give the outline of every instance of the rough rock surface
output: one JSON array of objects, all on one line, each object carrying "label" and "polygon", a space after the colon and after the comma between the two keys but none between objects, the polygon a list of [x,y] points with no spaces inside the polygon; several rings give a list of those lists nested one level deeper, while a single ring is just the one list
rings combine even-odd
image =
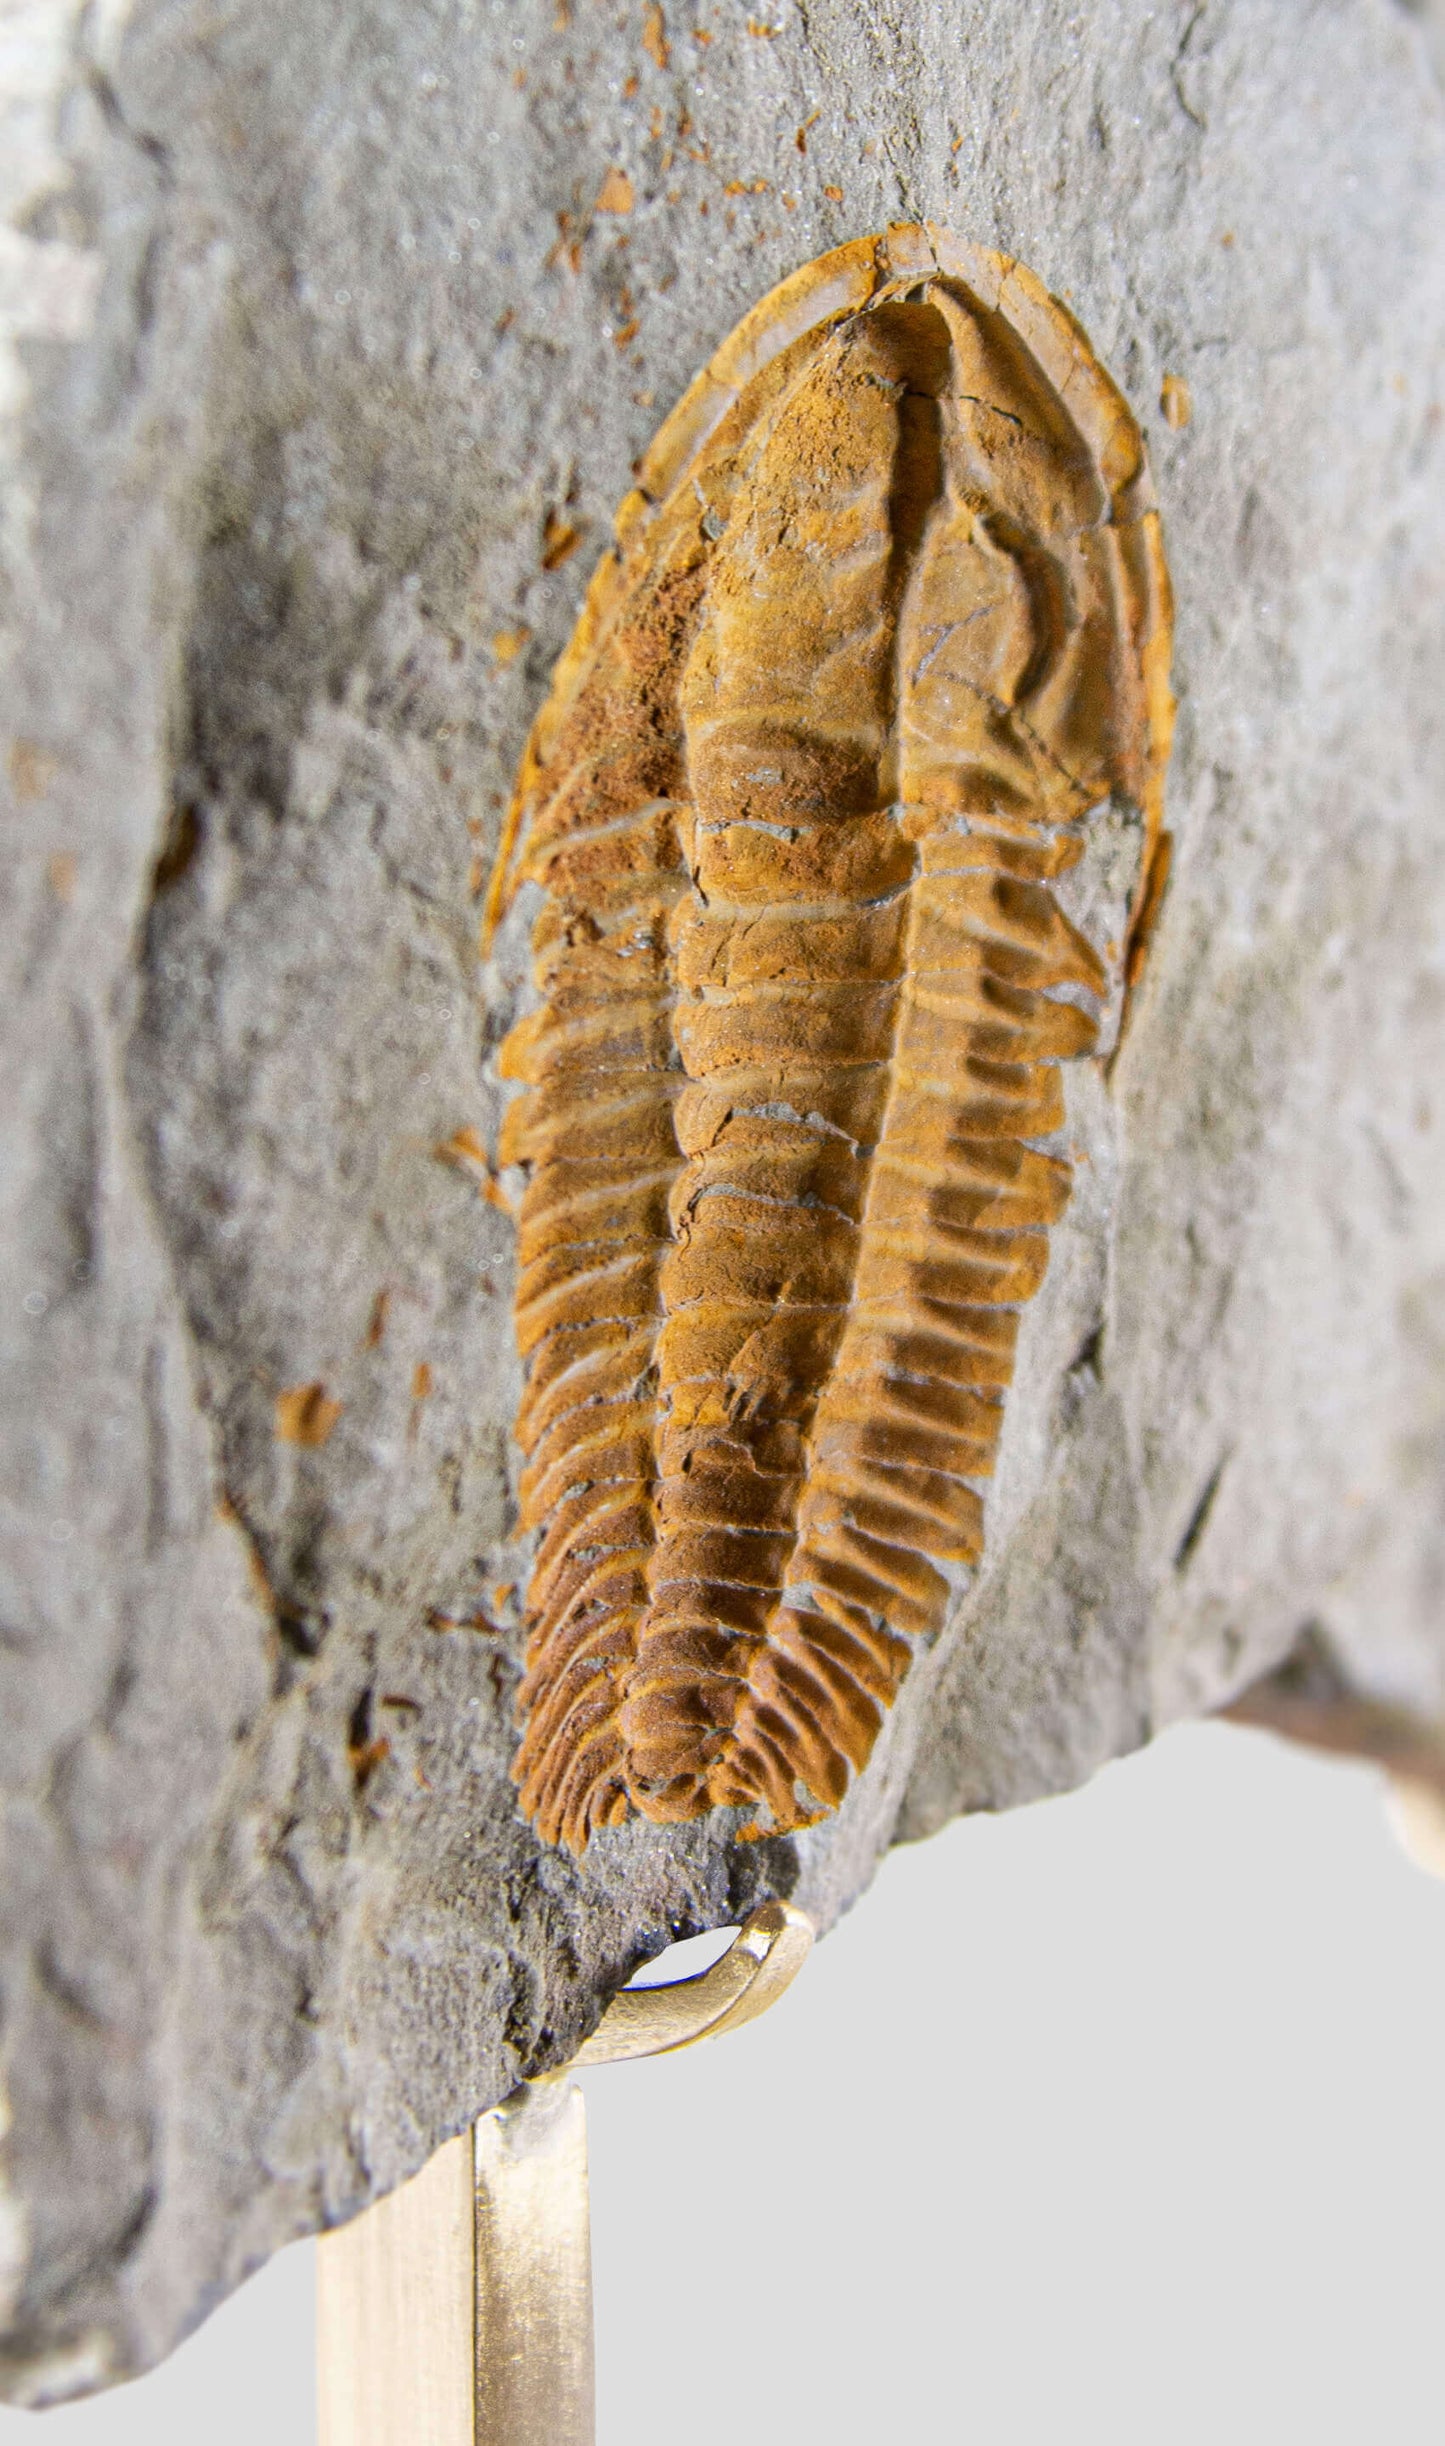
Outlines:
[{"label": "rough rock surface", "polygon": [[[10,2392],[40,2401],[143,2367],[282,2240],[355,2210],[533,2067],[565,2055],[642,1953],[775,1889],[836,1914],[893,1837],[1072,1784],[1167,1720],[1227,1701],[1309,1635],[1367,1700],[1432,1717],[1445,1711],[1445,971],[1445,424],[1445,48],[1440,17],[1382,0],[1108,0],[1088,11],[950,0],[665,1],[665,12],[580,0],[9,0],[0,15],[0,569],[10,910],[3,940],[5,1583],[0,1628],[5,2143],[0,2262]],[[1150,433],[1179,603],[1174,885],[1122,1058],[1071,1083],[1083,1181],[1026,1329],[980,1587],[922,1669],[837,1822],[790,1842],[731,1850],[718,1826],[608,1834],[580,1866],[538,1849],[513,1806],[510,1227],[457,1133],[491,1137],[499,1094],[485,1064],[516,1000],[515,944],[476,991],[476,893],[521,738],[637,450],[738,312],[799,261],[893,218],[928,216],[1019,255],[1071,302]],[[1165,375],[1188,382],[1192,421],[1160,413]]]}]

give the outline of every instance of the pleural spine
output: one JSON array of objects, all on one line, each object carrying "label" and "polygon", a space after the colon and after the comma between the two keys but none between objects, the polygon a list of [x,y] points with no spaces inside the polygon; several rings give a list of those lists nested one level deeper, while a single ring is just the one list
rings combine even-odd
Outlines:
[{"label": "pleural spine", "polygon": [[579,1848],[632,1809],[665,1821],[737,1805],[755,1828],[791,1829],[836,1805],[867,1758],[919,1640],[936,1634],[959,1578],[975,1565],[1020,1311],[1039,1284],[1070,1174],[1046,1145],[1063,1123],[1058,1062],[1091,1050],[1106,971],[1050,888],[1081,850],[1080,819],[1113,788],[1142,797],[1163,749],[1144,656],[1164,612],[1110,534],[1120,498],[1008,316],[936,275],[887,283],[765,357],[609,581],[524,777],[525,870],[546,892],[535,938],[540,1009],[509,1041],[505,1067],[527,1087],[509,1117],[504,1156],[527,1165],[516,1320],[529,1375],[519,1421],[524,1525],[538,1529],[517,1777],[541,1834]]}]

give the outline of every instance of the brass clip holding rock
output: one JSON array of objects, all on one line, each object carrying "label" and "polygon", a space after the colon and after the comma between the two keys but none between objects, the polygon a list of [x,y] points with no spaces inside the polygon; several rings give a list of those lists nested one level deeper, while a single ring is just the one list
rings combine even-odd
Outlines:
[{"label": "brass clip holding rock", "polygon": [[787,1903],[768,1902],[748,1917],[729,1950],[704,1973],[671,1984],[622,1990],[568,2067],[522,2085],[473,2128],[439,2150],[415,2179],[321,2242],[318,2255],[320,2446],[593,2446],[595,2423],[589,2209],[584,2100],[572,2071],[677,2049],[741,2026],[766,2011],[795,1977],[814,1940],[810,1921]]},{"label": "brass clip holding rock", "polygon": [[581,2046],[568,2071],[668,2052],[745,2025],[765,2012],[790,1985],[811,1949],[814,1929],[804,1914],[785,1902],[767,1902],[752,1913],[727,1951],[702,1974],[666,1985],[625,1988],[613,1998],[596,2032]]}]

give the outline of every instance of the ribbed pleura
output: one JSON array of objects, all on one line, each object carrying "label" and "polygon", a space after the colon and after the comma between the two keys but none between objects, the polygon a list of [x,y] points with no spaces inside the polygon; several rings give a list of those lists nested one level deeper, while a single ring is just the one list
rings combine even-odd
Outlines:
[{"label": "ribbed pleura", "polygon": [[1111,979],[1050,888],[1081,853],[1088,812],[1117,791],[1156,818],[1167,735],[1167,592],[1137,431],[1068,317],[1016,268],[973,254],[992,282],[896,271],[920,233],[897,231],[812,267],[831,309],[810,325],[793,282],[779,292],[776,346],[757,313],[682,406],[652,455],[668,481],[633,501],[537,728],[520,786],[521,871],[546,892],[534,939],[540,1007],[507,1040],[503,1069],[527,1087],[509,1111],[502,1159],[525,1166],[516,1325],[529,1374],[519,1419],[523,1527],[538,1530],[517,1779],[542,1836],[577,1848],[632,1809],[669,1821],[737,1805],[750,1831],[795,1829],[840,1802],[913,1658],[982,1554],[983,1515],[1022,1306],[1038,1287],[1069,1188],[1058,1065],[1095,1047],[1091,1002]]}]

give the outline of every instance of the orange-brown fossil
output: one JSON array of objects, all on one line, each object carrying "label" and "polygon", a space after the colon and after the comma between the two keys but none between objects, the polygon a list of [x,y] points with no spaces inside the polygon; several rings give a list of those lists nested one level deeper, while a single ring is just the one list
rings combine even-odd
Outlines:
[{"label": "orange-brown fossil", "polygon": [[528,1373],[520,1415],[523,1525],[537,1530],[517,1780],[541,1835],[576,1847],[632,1810],[666,1821],[738,1804],[754,1828],[795,1829],[839,1803],[915,1653],[982,1552],[983,1508],[1022,1307],[1038,1287],[1069,1186],[1058,1063],[1093,1048],[1105,963],[1065,915],[1051,886],[1080,857],[1090,814],[1115,793],[1141,808],[1154,852],[1170,723],[1168,587],[1139,431],[1073,319],[1020,265],[912,225],[841,248],[787,281],[748,316],[664,426],[642,468],[528,748],[491,898],[494,917],[523,877],[543,888],[533,941],[540,1005],[508,1038],[502,1068],[526,1087],[508,1111],[501,1158],[524,1166],[516,1321]]}]

